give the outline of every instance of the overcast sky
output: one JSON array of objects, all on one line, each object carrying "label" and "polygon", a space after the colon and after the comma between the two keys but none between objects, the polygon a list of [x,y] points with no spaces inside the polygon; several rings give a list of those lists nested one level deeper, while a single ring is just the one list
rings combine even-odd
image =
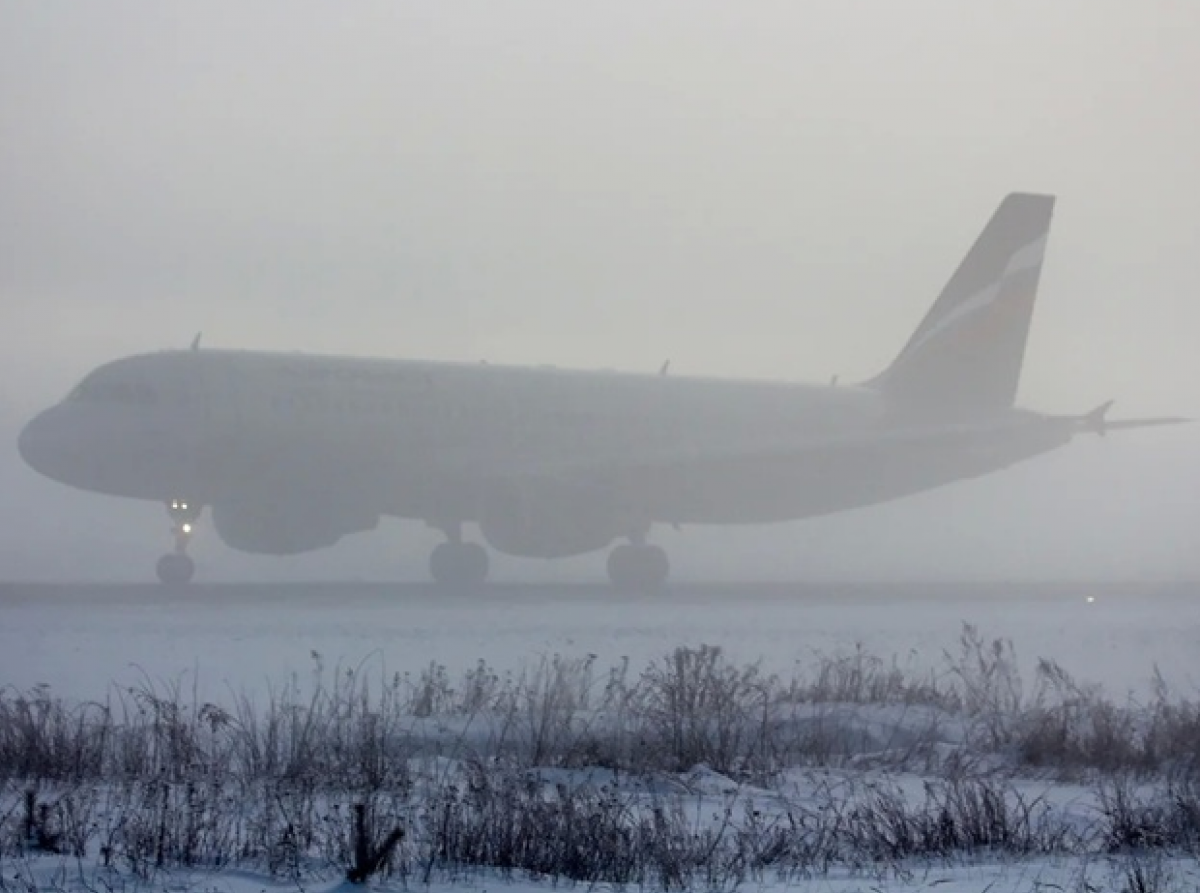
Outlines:
[{"label": "overcast sky", "polygon": [[[674,3],[288,3],[7,3],[0,5],[0,483],[0,577],[144,577],[168,538],[159,509],[68,491],[22,467],[13,442],[22,421],[99,363],[122,354],[186,345],[198,329],[213,346],[655,370],[669,356],[675,372],[808,380],[866,378],[895,355],[1002,196],[1015,189],[1060,196],[1020,398],[1030,408],[1078,412],[1115,397],[1118,414],[1200,413],[1200,54],[1200,6],[1188,1],[1078,0]],[[763,532],[664,536],[695,573],[1000,576],[1200,573],[1194,530],[1200,529],[1200,434],[1177,429],[1084,444],[995,478],[875,510]],[[217,576],[323,573],[379,575],[433,541],[416,525],[389,525],[355,545],[291,562],[242,558],[203,538],[197,548]],[[596,555],[569,567],[600,575]],[[711,543],[729,541],[728,560],[712,556]]]}]

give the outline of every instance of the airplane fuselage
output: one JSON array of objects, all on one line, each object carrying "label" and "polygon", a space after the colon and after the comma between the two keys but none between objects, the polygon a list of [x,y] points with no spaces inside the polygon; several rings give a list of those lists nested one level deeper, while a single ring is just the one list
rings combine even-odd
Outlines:
[{"label": "airplane fuselage", "polygon": [[[879,502],[996,469],[1065,442],[1066,437],[1031,424],[1031,415],[1013,410],[992,421],[1011,435],[981,444],[954,442],[944,449],[910,448],[883,435],[904,430],[905,420],[892,417],[879,391],[865,388],[496,366],[203,350],[168,352],[125,358],[100,368],[64,401],[33,422],[22,440],[33,465],[67,484],[105,494],[162,501],[182,493],[206,505],[303,490],[337,490],[338,499],[368,511],[408,518],[477,520],[489,493],[531,480],[561,479],[587,502],[602,498],[651,522],[715,524],[762,523],[798,518]],[[32,444],[56,442],[57,456]]]}]

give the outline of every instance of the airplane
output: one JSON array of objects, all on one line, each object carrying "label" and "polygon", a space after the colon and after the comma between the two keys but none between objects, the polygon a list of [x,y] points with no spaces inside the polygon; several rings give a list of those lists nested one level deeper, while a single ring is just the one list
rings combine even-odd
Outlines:
[{"label": "airplane", "polygon": [[487,546],[506,555],[552,559],[609,549],[607,573],[617,587],[651,591],[667,582],[667,553],[649,540],[654,525],[725,525],[781,522],[876,504],[1001,469],[1065,445],[1077,434],[1176,423],[1178,418],[1107,420],[1108,403],[1080,416],[1049,415],[1013,408],[1055,201],[1051,195],[1013,193],[1005,197],[908,342],[884,372],[858,385],[735,380],[651,374],[206,349],[173,350],[118,359],[93,370],[58,404],[37,415],[19,434],[19,452],[29,466],[49,478],[86,491],[165,503],[174,528],[174,549],[158,560],[157,576],[164,584],[186,584],[196,571],[186,548],[205,506],[220,538],[233,549],[279,556],[330,547],[347,535],[374,529],[383,515],[423,521],[446,535],[431,553],[429,571],[438,583],[461,587],[481,584],[488,574],[488,549],[463,535],[465,525],[475,525]]}]

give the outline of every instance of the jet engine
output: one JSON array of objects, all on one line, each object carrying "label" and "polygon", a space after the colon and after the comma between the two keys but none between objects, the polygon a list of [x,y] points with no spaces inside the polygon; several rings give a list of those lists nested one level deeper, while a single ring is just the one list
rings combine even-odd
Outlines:
[{"label": "jet engine", "polygon": [[484,502],[479,521],[481,533],[490,546],[500,552],[519,557],[554,559],[592,552],[606,547],[619,535],[614,513],[588,493],[573,488],[542,485],[532,489],[514,487],[492,493]]},{"label": "jet engine", "polygon": [[213,526],[224,543],[240,551],[263,554],[295,554],[332,546],[344,536],[373,529],[377,526],[379,517],[376,513],[348,506],[332,504],[325,501],[293,498],[285,501],[266,501],[214,504],[212,508]]}]

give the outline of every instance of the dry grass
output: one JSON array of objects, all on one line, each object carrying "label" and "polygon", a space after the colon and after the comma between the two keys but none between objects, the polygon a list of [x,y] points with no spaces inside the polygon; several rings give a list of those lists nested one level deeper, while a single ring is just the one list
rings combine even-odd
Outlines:
[{"label": "dry grass", "polygon": [[[254,866],[290,878],[329,868],[424,880],[485,868],[621,886],[728,889],[750,880],[813,875],[841,865],[876,870],[916,858],[950,859],[968,853],[1196,853],[1200,847],[1200,707],[1158,683],[1147,703],[1114,703],[1045,660],[1026,684],[1011,647],[965,626],[960,646],[937,672],[910,668],[858,651],[817,660],[787,679],[731,663],[717,647],[679,648],[635,674],[627,664],[601,671],[593,658],[541,658],[519,673],[500,675],[481,663],[457,679],[435,664],[415,676],[372,677],[358,670],[326,671],[317,655],[311,687],[290,679],[260,702],[242,695],[227,705],[207,704],[177,685],[151,684],[113,690],[105,703],[71,703],[44,689],[0,692],[0,868],[39,852],[86,859],[141,879],[177,866]],[[1094,784],[1096,811],[1086,826],[1015,784],[1016,777],[1049,773]],[[797,767],[846,770],[867,767],[922,773],[922,794],[861,771],[799,797],[788,792],[786,779]],[[731,795],[690,791],[686,772],[699,764],[729,780]]]}]

